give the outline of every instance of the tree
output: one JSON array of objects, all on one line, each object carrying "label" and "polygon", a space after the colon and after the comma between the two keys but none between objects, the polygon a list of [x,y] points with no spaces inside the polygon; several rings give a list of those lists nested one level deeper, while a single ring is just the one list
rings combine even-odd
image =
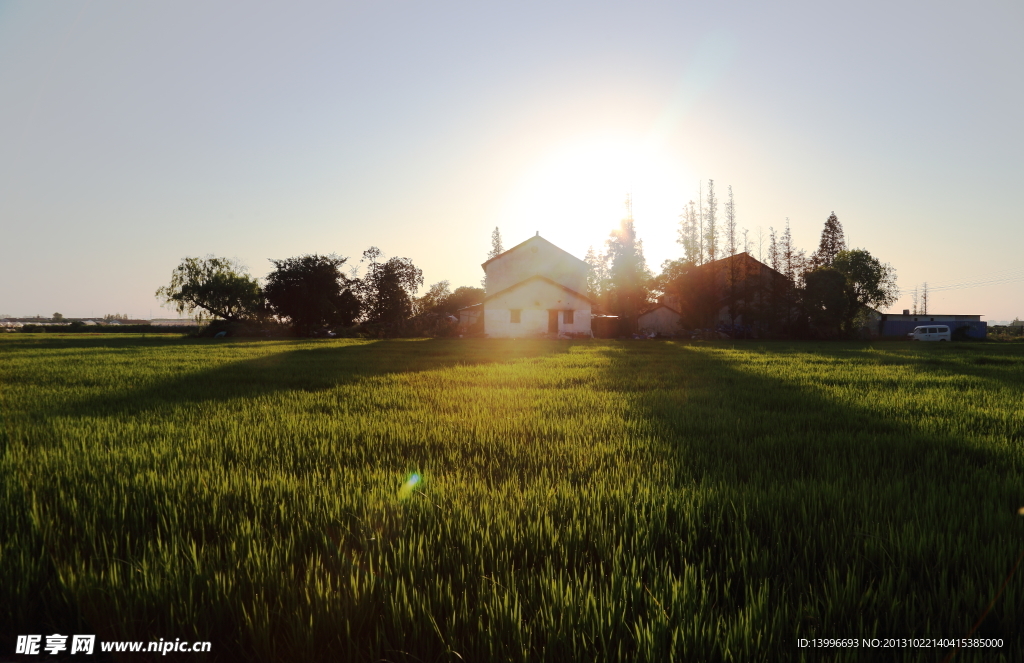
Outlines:
[{"label": "tree", "polygon": [[169,285],[158,288],[155,294],[166,305],[172,305],[177,312],[190,315],[199,310],[195,316],[197,320],[213,317],[235,322],[259,320],[265,315],[265,308],[263,295],[257,280],[249,276],[246,269],[238,260],[208,256],[204,258],[186,257],[173,272]]},{"label": "tree", "polygon": [[847,282],[846,289],[848,304],[843,325],[844,331],[852,333],[854,318],[868,308],[881,308],[890,306],[898,299],[899,291],[896,285],[895,269],[887,263],[882,263],[867,251],[862,249],[840,251],[834,259],[832,267],[844,275]]},{"label": "tree", "polygon": [[804,302],[811,326],[819,335],[827,338],[837,336],[844,331],[844,323],[853,316],[849,316],[850,301],[847,278],[840,270],[830,267],[820,267],[807,273],[805,277]]},{"label": "tree", "polygon": [[838,253],[847,249],[846,243],[842,227],[834,211],[826,221],[822,232],[818,249],[812,254],[811,262],[814,267],[831,267]]},{"label": "tree", "polygon": [[275,315],[289,319],[300,335],[308,335],[318,328],[333,325],[349,326],[358,318],[362,305],[353,291],[354,283],[342,273],[341,268],[348,258],[332,254],[328,255],[308,254],[283,260],[270,260],[275,268],[267,278],[264,294]]},{"label": "tree", "polygon": [[691,199],[684,208],[680,218],[677,242],[683,247],[684,260],[694,264],[702,264],[700,229],[700,224],[695,203]]},{"label": "tree", "polygon": [[[730,260],[728,266],[726,296],[726,304],[730,318],[730,323],[734,325],[740,312],[738,308],[738,286],[739,276],[738,269],[739,265],[737,260]],[[728,198],[725,209],[726,217],[726,249],[729,257],[737,254],[737,242],[734,199],[731,184],[728,188]]]},{"label": "tree", "polygon": [[500,231],[497,225],[491,235],[491,249],[487,255],[488,260],[498,256],[499,255],[504,252]]},{"label": "tree", "polygon": [[584,260],[590,267],[587,278],[588,290],[588,296],[593,300],[603,306],[605,306],[609,287],[609,276],[608,255],[598,256],[591,245],[585,256]]},{"label": "tree", "polygon": [[377,260],[383,255],[377,247],[371,247],[363,253],[364,260],[370,260],[366,274],[360,282],[359,291],[367,322],[386,324],[392,333],[399,333],[401,326],[412,316],[414,295],[423,283],[422,271],[407,258],[393,257],[383,262]]},{"label": "tree", "polygon": [[620,317],[621,333],[632,333],[635,329],[636,319],[647,298],[648,271],[643,254],[642,242],[637,238],[631,211],[631,201],[627,197],[627,217],[622,220],[619,228],[612,232],[606,243],[607,251],[606,259],[609,265],[609,280],[610,284],[609,303],[611,310]]},{"label": "tree", "polygon": [[[497,225],[491,235],[491,248],[487,255],[487,260],[491,260],[504,252],[500,231]],[[483,288],[486,288],[486,274],[481,279],[480,283]]]},{"label": "tree", "polygon": [[55,322],[61,322],[64,320],[64,316],[60,313],[59,312],[55,312],[52,317],[52,321]]},{"label": "tree", "polygon": [[923,315],[928,315],[928,285],[925,281],[922,286],[921,299],[921,309],[920,313]]},{"label": "tree", "polygon": [[706,222],[704,230],[705,234],[705,243],[707,257],[709,261],[713,261],[717,258],[718,238],[717,222],[718,206],[718,200],[715,194],[714,187],[714,180],[709,179],[709,192],[707,195],[707,204],[708,210],[705,216]]},{"label": "tree", "polygon": [[737,254],[737,230],[735,216],[735,207],[733,193],[731,185],[728,188],[728,199],[725,208],[726,219],[727,247],[727,254],[731,256]]},{"label": "tree", "polygon": [[430,286],[426,294],[415,301],[415,311],[416,315],[438,315],[443,314],[447,300],[451,297],[450,284],[448,280],[443,280]]},{"label": "tree", "polygon": [[484,289],[466,286],[461,286],[454,291],[450,291],[450,281],[444,280],[430,286],[427,293],[416,301],[416,315],[455,315],[459,309],[474,305],[482,302],[484,297]]},{"label": "tree", "polygon": [[445,303],[445,312],[452,314],[463,308],[477,304],[482,303],[485,295],[485,289],[468,286],[460,286],[449,296]]}]

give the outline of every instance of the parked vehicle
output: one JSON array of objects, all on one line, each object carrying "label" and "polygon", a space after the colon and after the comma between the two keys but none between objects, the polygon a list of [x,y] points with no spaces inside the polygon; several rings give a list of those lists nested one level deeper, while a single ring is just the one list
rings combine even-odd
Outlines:
[{"label": "parked vehicle", "polygon": [[951,341],[951,335],[949,325],[933,325],[931,326],[920,326],[915,328],[914,331],[908,334],[909,340],[922,341]]}]

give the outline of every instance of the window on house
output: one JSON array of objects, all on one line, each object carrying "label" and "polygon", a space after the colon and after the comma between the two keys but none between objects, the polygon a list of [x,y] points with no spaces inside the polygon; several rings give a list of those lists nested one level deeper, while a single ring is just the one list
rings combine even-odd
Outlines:
[{"label": "window on house", "polygon": [[563,324],[573,324],[574,320],[574,311],[568,310],[563,312]]},{"label": "window on house", "polygon": [[513,323],[520,323],[521,319],[521,309],[513,309],[509,311],[511,315],[510,322]]}]

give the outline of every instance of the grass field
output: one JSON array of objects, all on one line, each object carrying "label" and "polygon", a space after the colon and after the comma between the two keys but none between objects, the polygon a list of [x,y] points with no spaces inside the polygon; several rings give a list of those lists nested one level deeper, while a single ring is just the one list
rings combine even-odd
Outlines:
[{"label": "grass field", "polygon": [[[7,657],[16,633],[96,633],[101,640],[209,639],[209,661],[724,661],[941,660],[948,650],[911,648],[816,651],[797,647],[797,638],[964,638],[1003,584],[1024,546],[1024,346],[1005,344],[834,344],[456,340],[232,342],[161,337],[95,337],[27,335],[0,336],[0,634]],[[954,660],[1023,661],[1024,573],[1020,569],[974,635],[1004,640],[1002,648],[960,651]]]}]

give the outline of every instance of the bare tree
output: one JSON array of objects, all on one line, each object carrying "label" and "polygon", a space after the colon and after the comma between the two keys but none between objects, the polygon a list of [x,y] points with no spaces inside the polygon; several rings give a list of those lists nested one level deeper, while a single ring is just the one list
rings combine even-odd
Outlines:
[{"label": "bare tree", "polygon": [[735,255],[737,252],[737,240],[735,214],[735,207],[732,186],[728,186],[728,199],[725,207],[727,242],[727,247],[728,255]]},{"label": "bare tree", "polygon": [[776,271],[781,273],[782,269],[782,262],[776,232],[773,227],[769,226],[769,244],[768,257],[770,266]]},{"label": "bare tree", "polygon": [[792,241],[789,218],[787,216],[785,230],[780,241],[779,251],[784,274],[791,283],[795,283],[796,277],[794,259],[794,247]]},{"label": "bare tree", "polygon": [[700,257],[699,264],[703,264],[705,261],[704,256],[706,255],[705,250],[704,220],[705,218],[703,205],[704,205],[702,189],[702,181],[699,181],[698,194],[698,225],[699,253]]},{"label": "bare tree", "polygon": [[714,181],[709,178],[709,192],[707,195],[707,205],[708,209],[706,218],[707,222],[705,231],[708,260],[713,261],[717,258],[718,238],[717,220],[718,210],[718,201],[714,191]]},{"label": "bare tree", "polygon": [[699,221],[695,204],[691,199],[684,208],[680,218],[680,224],[677,242],[682,245],[685,260],[697,264],[702,264],[701,245],[699,234]]}]

